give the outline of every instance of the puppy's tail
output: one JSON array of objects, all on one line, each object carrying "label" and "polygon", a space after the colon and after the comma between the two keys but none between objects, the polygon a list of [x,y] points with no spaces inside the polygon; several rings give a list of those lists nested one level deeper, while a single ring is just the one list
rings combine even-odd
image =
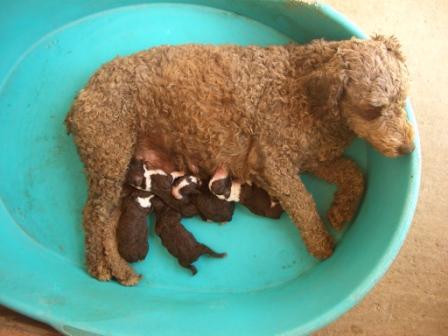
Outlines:
[{"label": "puppy's tail", "polygon": [[228,254],[224,253],[218,253],[212,250],[212,249],[205,245],[201,244],[202,250],[202,254],[206,254],[211,257],[216,258],[222,258],[226,256]]}]

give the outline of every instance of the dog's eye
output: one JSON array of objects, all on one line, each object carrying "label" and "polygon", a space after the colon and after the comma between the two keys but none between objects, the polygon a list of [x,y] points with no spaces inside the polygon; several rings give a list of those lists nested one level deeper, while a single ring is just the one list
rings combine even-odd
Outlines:
[{"label": "dog's eye", "polygon": [[362,111],[362,117],[367,120],[373,120],[381,116],[384,106],[369,106],[369,107]]}]

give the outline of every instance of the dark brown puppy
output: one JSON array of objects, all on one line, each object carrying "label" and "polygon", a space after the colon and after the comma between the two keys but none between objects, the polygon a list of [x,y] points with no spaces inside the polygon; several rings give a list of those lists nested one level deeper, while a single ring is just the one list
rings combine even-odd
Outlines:
[{"label": "dark brown puppy", "polygon": [[283,214],[283,209],[279,203],[272,199],[268,193],[263,189],[254,184],[251,185],[247,184],[241,184],[241,190],[239,196],[239,202],[249,209],[252,212],[260,216],[276,219],[280,219],[282,212]]},{"label": "dark brown puppy", "polygon": [[[215,195],[211,193],[208,186],[212,182],[208,181],[204,185],[197,179],[194,180],[186,175],[176,179],[176,180],[173,184],[173,195],[176,199],[185,201],[185,205],[182,206],[181,213],[183,217],[190,217],[199,214],[204,221],[211,221],[221,223],[229,222],[232,218],[235,206],[234,202],[230,202],[220,199]],[[212,186],[218,186],[219,190],[225,192],[225,181],[219,180]],[[231,184],[231,180],[228,188],[230,191]]]},{"label": "dark brown puppy", "polygon": [[224,170],[216,172],[213,177],[208,183],[208,187],[212,194],[224,202],[232,203],[239,202],[255,214],[266,217],[276,219],[280,218],[283,210],[280,204],[272,199],[268,193],[263,189],[252,183],[248,183],[242,184],[238,181],[232,181],[231,176]]},{"label": "dark brown puppy", "polygon": [[123,258],[129,262],[134,262],[142,260],[146,257],[149,248],[148,239],[148,233],[147,216],[152,210],[151,199],[155,196],[148,192],[137,190],[132,190],[128,195],[124,197],[122,201],[121,214],[116,231],[118,251]]},{"label": "dark brown puppy", "polygon": [[198,242],[195,238],[180,222],[182,215],[178,212],[167,206],[159,198],[154,198],[153,204],[155,211],[155,229],[156,233],[160,238],[163,244],[170,254],[176,258],[181,266],[190,269],[193,275],[197,274],[197,269],[192,263],[196,261],[199,257],[205,254],[215,258],[221,258],[225,256],[225,253],[217,253],[204,244]]},{"label": "dark brown puppy", "polygon": [[194,197],[194,202],[196,206],[198,212],[201,218],[205,221],[211,221],[221,223],[230,222],[232,219],[235,207],[235,203],[220,199],[209,190],[208,184],[204,184],[200,191],[200,193]]},{"label": "dark brown puppy", "polygon": [[184,175],[176,178],[173,183],[171,191],[174,198],[176,206],[171,208],[178,209],[182,216],[183,217],[192,217],[198,214],[198,210],[194,201],[196,196],[202,191],[200,191],[201,181],[197,177],[190,175]]}]

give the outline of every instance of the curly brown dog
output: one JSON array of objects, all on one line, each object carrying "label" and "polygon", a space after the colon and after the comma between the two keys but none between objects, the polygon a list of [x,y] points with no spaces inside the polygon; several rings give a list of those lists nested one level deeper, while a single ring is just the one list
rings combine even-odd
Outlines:
[{"label": "curly brown dog", "polygon": [[[101,67],[78,96],[66,120],[68,130],[72,132],[88,176],[89,193],[84,212],[88,271],[102,281],[114,277],[123,284],[135,284],[139,278],[117,251],[115,232],[120,212],[121,194],[128,165],[136,149],[155,145],[169,155],[180,169],[187,170],[192,164],[198,166],[200,175],[211,176],[218,167],[226,167],[232,176],[243,182],[253,181],[277,199],[299,229],[309,251],[320,260],[329,257],[334,249],[333,239],[326,231],[317,212],[315,203],[298,176],[298,172],[309,171],[329,181],[346,181],[355,176],[356,183],[363,185],[359,168],[343,156],[343,151],[355,136],[364,138],[383,154],[392,157],[411,152],[413,148],[413,132],[405,114],[404,106],[408,88],[408,74],[396,39],[377,36],[370,40],[352,40],[333,42],[318,40],[305,45],[259,47],[192,45],[156,47],[127,57],[117,58]],[[347,199],[359,200],[362,188],[346,189],[337,195],[330,212],[330,218],[337,227],[352,215],[345,205]],[[334,172],[341,171],[341,167],[348,167],[350,172],[336,177]]]}]

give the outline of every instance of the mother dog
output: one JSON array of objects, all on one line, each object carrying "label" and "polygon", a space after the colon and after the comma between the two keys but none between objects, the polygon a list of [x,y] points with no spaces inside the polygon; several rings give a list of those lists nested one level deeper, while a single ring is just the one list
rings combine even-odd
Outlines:
[{"label": "mother dog", "polygon": [[[337,42],[315,41],[305,45],[259,47],[186,45],[157,47],[125,57],[115,59],[100,68],[77,97],[66,120],[67,128],[73,135],[81,158],[85,165],[89,188],[88,199],[84,209],[84,219],[88,271],[102,281],[114,277],[123,284],[134,285],[139,278],[117,252],[115,229],[120,213],[122,187],[129,162],[137,149],[142,150],[148,144],[164,151],[182,168],[198,167],[200,175],[211,176],[219,167],[224,167],[236,178],[257,183],[278,200],[299,229],[309,251],[319,259],[331,256],[334,247],[331,237],[326,231],[316,210],[315,203],[298,176],[298,172],[309,171],[340,186],[328,216],[333,225],[338,228],[353,215],[363,190],[362,174],[353,162],[343,157],[344,148],[358,135],[384,154],[392,157],[413,151],[413,133],[404,110],[409,77],[396,39],[379,36],[365,41],[355,39]],[[344,184],[354,186],[343,189]]]}]

